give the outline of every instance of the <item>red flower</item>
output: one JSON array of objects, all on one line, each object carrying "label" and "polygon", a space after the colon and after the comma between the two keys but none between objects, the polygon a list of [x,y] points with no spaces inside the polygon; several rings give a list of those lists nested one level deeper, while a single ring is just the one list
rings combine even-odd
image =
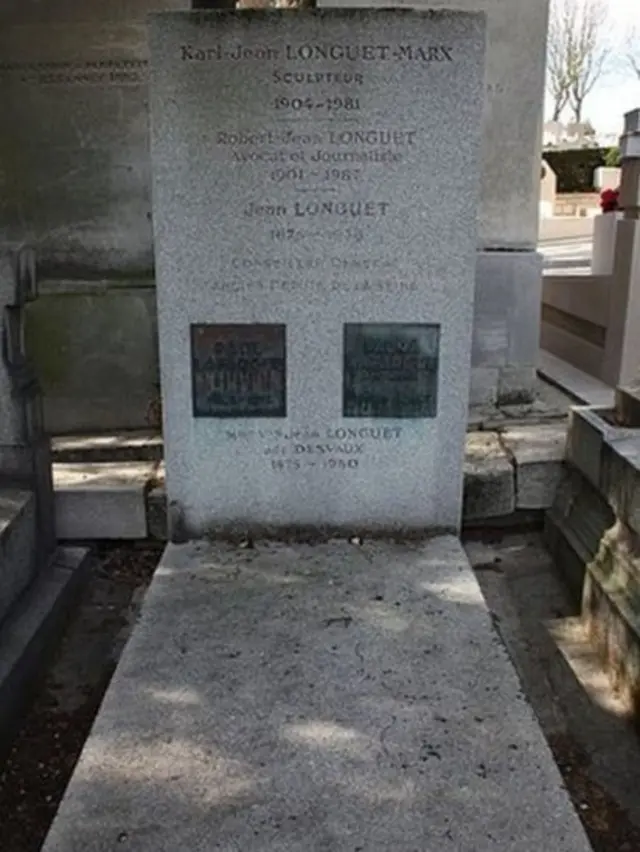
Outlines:
[{"label": "red flower", "polygon": [[603,213],[615,211],[619,209],[619,189],[606,189],[601,192],[600,199],[600,205]]}]

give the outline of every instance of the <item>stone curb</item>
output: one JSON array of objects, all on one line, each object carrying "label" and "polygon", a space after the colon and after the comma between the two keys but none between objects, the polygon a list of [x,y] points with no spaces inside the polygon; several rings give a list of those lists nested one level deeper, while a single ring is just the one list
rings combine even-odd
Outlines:
[{"label": "stone curb", "polygon": [[37,684],[61,633],[67,616],[90,573],[90,561],[87,557],[87,550],[80,548],[58,548],[49,566],[35,579],[0,628],[0,756],[6,752],[25,706]]}]

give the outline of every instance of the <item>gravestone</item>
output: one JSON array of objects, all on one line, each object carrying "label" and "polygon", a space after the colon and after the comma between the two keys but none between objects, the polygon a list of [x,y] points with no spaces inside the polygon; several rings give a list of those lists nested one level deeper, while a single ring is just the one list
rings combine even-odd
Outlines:
[{"label": "gravestone", "polygon": [[457,530],[460,522],[463,450],[468,400],[476,238],[476,213],[483,89],[484,16],[451,12],[318,10],[307,12],[166,13],[151,17],[151,120],[155,244],[168,496],[176,525],[194,536],[210,530],[300,527]]},{"label": "gravestone", "polygon": [[539,209],[541,218],[551,218],[554,216],[557,191],[557,175],[547,161],[543,159],[542,161],[540,179],[540,194]]},{"label": "gravestone", "polygon": [[29,347],[42,382],[46,425],[52,433],[149,428],[158,379],[151,215],[148,122],[148,46],[146,16],[151,10],[190,8],[186,0],[0,0],[0,101],[3,110],[0,125],[0,232],[6,240],[37,245],[41,298],[29,309],[27,329]]},{"label": "gravestone", "polygon": [[43,430],[39,387],[24,350],[24,311],[27,303],[36,297],[35,259],[32,250],[19,246],[0,245],[0,580],[0,622],[7,615],[13,604],[51,557],[56,547],[49,441]]}]

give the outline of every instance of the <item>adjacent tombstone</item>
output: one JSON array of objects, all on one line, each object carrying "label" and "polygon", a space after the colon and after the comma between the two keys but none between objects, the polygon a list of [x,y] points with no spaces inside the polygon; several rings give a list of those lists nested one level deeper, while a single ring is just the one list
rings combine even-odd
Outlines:
[{"label": "adjacent tombstone", "polygon": [[618,167],[599,167],[594,170],[593,184],[596,190],[617,189],[620,185],[621,169]]},{"label": "adjacent tombstone", "polygon": [[557,190],[557,177],[554,171],[547,161],[543,159],[541,169],[540,196],[539,209],[541,218],[552,218],[554,215]]},{"label": "adjacent tombstone", "polygon": [[619,414],[622,422],[632,422],[633,417],[629,418],[629,412],[633,410],[633,404],[624,401],[624,392],[628,387],[630,397],[637,395],[638,367],[640,363],[640,340],[637,332],[640,322],[640,109],[636,109],[625,114],[624,132],[620,140],[621,175],[619,203],[623,211],[623,217],[616,222],[616,230],[613,274],[609,294],[609,312],[605,352],[602,368],[602,378],[612,386],[619,386],[618,403],[623,400]]},{"label": "adjacent tombstone", "polygon": [[176,525],[192,535],[220,529],[267,529],[300,526],[360,529],[458,529],[460,517],[473,303],[484,44],[484,16],[449,12],[355,11],[253,12],[163,14],[152,17],[152,154],[155,240],[168,495]]},{"label": "adjacent tombstone", "polygon": [[53,554],[56,542],[49,442],[43,430],[39,387],[24,350],[24,310],[27,302],[36,297],[34,252],[21,247],[0,246],[0,489],[9,501],[12,494],[34,495],[24,505],[29,517],[10,516],[9,521],[20,526],[10,553],[0,553],[0,576],[3,580],[0,595],[0,620],[6,615],[11,606]]},{"label": "adjacent tombstone", "polygon": [[487,12],[487,50],[479,229],[479,243],[472,356],[471,403],[481,405],[529,402],[534,394],[539,345],[539,322],[541,298],[542,258],[536,250],[539,218],[538,206],[546,50],[549,0],[318,0],[319,7],[384,7],[456,9]]},{"label": "adjacent tombstone", "polygon": [[40,269],[48,276],[68,278],[137,274],[152,268],[147,121],[146,116],[147,51],[144,12],[159,4],[139,2],[123,16],[121,3],[53,2],[44,4],[22,3],[0,12],[0,89],[6,121],[0,131],[0,226],[10,239],[38,240]]},{"label": "adjacent tombstone", "polygon": [[28,337],[43,385],[47,426],[53,431],[95,431],[105,429],[148,428],[147,415],[158,379],[153,272],[147,94],[148,65],[147,12],[190,7],[187,0],[3,0],[0,5],[0,231],[4,239],[37,245],[42,298],[29,315]]}]

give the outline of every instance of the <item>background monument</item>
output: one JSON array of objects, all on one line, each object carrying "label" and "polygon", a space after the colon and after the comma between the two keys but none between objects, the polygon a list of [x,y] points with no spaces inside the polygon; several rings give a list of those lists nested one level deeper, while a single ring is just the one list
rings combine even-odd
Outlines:
[{"label": "background monument", "polygon": [[537,250],[542,117],[549,0],[317,0],[320,7],[414,7],[484,11],[487,16],[487,49],[477,268],[472,357],[471,404],[522,403],[532,397],[539,347],[542,259]]}]

